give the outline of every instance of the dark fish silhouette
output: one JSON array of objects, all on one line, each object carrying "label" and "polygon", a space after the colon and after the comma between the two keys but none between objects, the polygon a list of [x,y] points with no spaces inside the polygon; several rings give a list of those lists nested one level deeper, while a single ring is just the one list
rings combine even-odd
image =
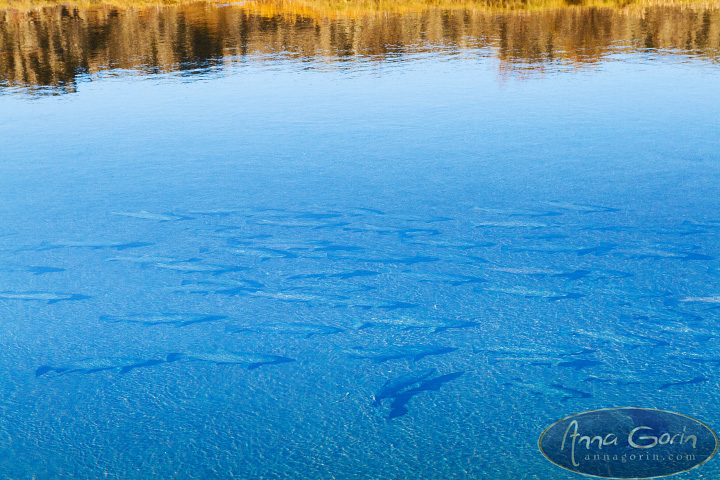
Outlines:
[{"label": "dark fish silhouette", "polygon": [[391,405],[391,410],[388,417],[390,419],[399,417],[408,413],[407,404],[414,396],[427,391],[439,391],[442,385],[458,378],[464,374],[464,371],[460,371],[423,381],[419,386],[398,394],[394,396],[394,399]]},{"label": "dark fish silhouette", "polygon": [[592,272],[585,270],[576,270],[572,272],[562,273],[552,275],[555,277],[566,278],[572,280],[578,280],[583,278]]},{"label": "dark fish silhouette", "polygon": [[67,270],[63,268],[44,266],[31,266],[25,270],[32,273],[35,275],[40,275],[50,273],[56,273],[65,271]]},{"label": "dark fish silhouette", "polygon": [[182,273],[206,273],[214,275],[220,275],[225,273],[238,272],[248,270],[250,267],[236,266],[225,266],[204,264],[198,259],[188,259],[190,260],[154,264],[154,267],[162,269],[176,271]]},{"label": "dark fish silhouette", "polygon": [[371,349],[367,349],[360,347],[354,347],[352,351],[348,352],[351,357],[361,359],[370,359],[377,363],[381,363],[390,360],[406,358],[414,361],[418,361],[428,356],[442,355],[459,350],[457,348],[426,345],[416,346],[418,345],[409,345],[407,346],[394,346]]},{"label": "dark fish silhouette", "polygon": [[684,261],[693,260],[697,260],[708,261],[716,259],[714,257],[702,254],[694,253],[688,253],[687,255],[679,259]]},{"label": "dark fish silhouette", "polygon": [[64,301],[75,301],[88,299],[93,297],[79,294],[66,294],[46,292],[10,292],[6,291],[4,292],[0,292],[0,299],[34,301],[46,301],[48,305]]},{"label": "dark fish silhouette", "polygon": [[204,280],[182,280],[180,287],[175,287],[175,291],[179,293],[217,294],[234,296],[246,294],[249,292],[256,292],[265,288],[265,284],[247,279],[234,279],[226,281]]},{"label": "dark fish silhouette", "polygon": [[603,362],[593,360],[580,359],[571,361],[564,362],[560,362],[557,367],[562,367],[573,368],[576,370],[580,370],[596,366],[602,364]]},{"label": "dark fish silhouette", "polygon": [[699,376],[691,380],[680,382],[673,382],[664,384],[658,388],[661,390],[676,386],[681,386],[695,384],[703,383],[709,381],[709,379],[705,377]]},{"label": "dark fish silhouette", "polygon": [[597,246],[580,249],[575,251],[578,256],[584,256],[590,254],[596,256],[600,256],[605,255],[615,249],[618,246],[614,244],[605,244]]},{"label": "dark fish silhouette", "polygon": [[305,274],[295,275],[288,278],[293,279],[329,279],[333,278],[344,279],[342,280],[358,277],[364,277],[375,276],[380,275],[380,272],[373,271],[369,270],[361,270],[363,269],[346,272],[338,273],[325,273],[309,274]]},{"label": "dark fish silhouette", "polygon": [[437,333],[453,329],[460,329],[471,328],[481,326],[480,322],[446,319],[432,319],[418,318],[410,316],[397,317],[380,319],[374,319],[366,321],[358,321],[355,325],[358,330],[368,328],[399,328],[403,330],[422,329],[430,331],[432,333]]},{"label": "dark fish silhouette", "polygon": [[360,246],[334,245],[325,245],[327,246],[319,247],[312,250],[322,252],[324,251],[329,252],[353,252],[362,251],[366,249]]},{"label": "dark fish silhouette", "polygon": [[420,263],[430,263],[435,262],[440,260],[440,258],[431,256],[426,256],[416,255],[412,257],[398,258],[376,259],[358,259],[362,262],[373,263],[384,263],[397,264],[412,265]]},{"label": "dark fish silhouette", "polygon": [[637,380],[618,378],[601,378],[593,376],[589,376],[582,382],[593,383],[613,383],[619,386],[640,385],[643,383]]},{"label": "dark fish silhouette", "polygon": [[572,292],[570,292],[563,294],[554,296],[546,297],[548,301],[557,301],[567,299],[576,299],[581,298],[585,296],[584,294]]},{"label": "dark fish silhouette", "polygon": [[120,370],[120,373],[123,374],[129,373],[131,371],[138,368],[150,367],[161,364],[167,361],[163,359],[151,359],[144,361],[123,366]]},{"label": "dark fish silhouette", "polygon": [[508,216],[511,217],[524,217],[533,218],[548,217],[561,216],[565,213],[554,211],[546,211],[544,212],[539,212],[517,213],[513,213]]},{"label": "dark fish silhouette", "polygon": [[100,318],[101,321],[113,323],[133,323],[151,326],[160,325],[174,325],[178,327],[182,327],[199,323],[206,323],[226,319],[228,316],[207,314],[187,313],[154,313],[150,314],[137,314],[117,316],[115,315],[102,315]]},{"label": "dark fish silhouette", "polygon": [[280,334],[301,335],[305,338],[309,338],[315,335],[329,335],[339,333],[345,331],[342,329],[326,325],[308,323],[292,322],[287,323],[249,325],[245,326],[241,325],[227,327],[226,331],[234,333],[256,332],[268,334]]},{"label": "dark fish silhouette", "polygon": [[596,213],[610,213],[619,212],[620,209],[609,207],[585,204],[578,204],[566,202],[552,201],[544,202],[545,204],[564,210],[568,210],[583,214]]},{"label": "dark fish silhouette", "polygon": [[433,375],[438,371],[434,367],[416,372],[410,372],[391,380],[386,381],[382,388],[375,394],[373,405],[376,406],[380,405],[381,400],[392,397],[399,393],[402,390],[412,386]]},{"label": "dark fish silhouette", "polygon": [[562,353],[558,354],[559,357],[574,356],[578,356],[597,352],[597,349],[584,348],[581,350],[576,352]]},{"label": "dark fish silhouette", "polygon": [[56,367],[44,365],[36,369],[35,376],[38,377],[54,372],[59,375],[63,375],[73,373],[89,374],[104,371],[117,369],[124,374],[138,368],[149,367],[164,363],[171,362],[175,360],[170,354],[164,358],[143,359],[123,357],[96,357],[86,358]]},{"label": "dark fish silhouette", "polygon": [[208,362],[220,365],[240,365],[244,366],[249,370],[253,370],[265,365],[273,365],[294,362],[294,359],[280,356],[243,352],[225,352],[219,351],[217,352],[187,353],[175,353],[168,355],[168,361],[189,360]]},{"label": "dark fish silhouette", "polygon": [[505,288],[497,287],[489,287],[483,288],[477,286],[475,291],[482,292],[486,291],[521,296],[528,298],[544,298],[549,301],[557,301],[567,299],[575,299],[584,297],[585,295],[580,293],[572,292],[549,291],[543,290],[536,290],[520,286],[516,287],[509,287]]},{"label": "dark fish silhouette", "polygon": [[77,241],[75,242],[43,242],[40,247],[30,248],[23,248],[17,251],[26,251],[30,250],[35,251],[40,251],[64,248],[84,248],[92,250],[111,249],[118,251],[120,251],[154,245],[154,243],[142,242],[103,242],[81,241]]},{"label": "dark fish silhouette", "polygon": [[440,231],[435,229],[409,228],[411,229],[398,230],[397,233],[401,239],[415,238],[419,236],[435,236],[440,234]]},{"label": "dark fish silhouette", "polygon": [[580,391],[572,388],[565,387],[559,384],[551,384],[550,387],[561,391],[575,394],[575,396],[566,396],[560,401],[564,402],[572,398],[590,398],[594,397],[589,393]]},{"label": "dark fish silhouette", "polygon": [[295,218],[302,218],[319,219],[323,219],[338,218],[344,215],[340,213],[313,213],[307,212],[309,213],[302,213],[292,216]]},{"label": "dark fish silhouette", "polygon": [[413,308],[417,307],[417,305],[412,303],[402,302],[397,301],[387,305],[378,305],[377,308],[389,310],[391,310]]},{"label": "dark fish silhouette", "polygon": [[168,212],[164,213],[154,213],[143,210],[139,212],[110,212],[111,214],[121,216],[140,219],[153,220],[161,222],[184,220],[190,220],[194,218],[182,215],[177,215],[173,213]]},{"label": "dark fish silhouette", "polygon": [[569,235],[559,234],[546,234],[548,235],[530,236],[526,236],[523,238],[529,239],[550,240],[554,240],[570,238]]},{"label": "dark fish silhouette", "polygon": [[415,279],[421,282],[430,283],[444,283],[456,286],[465,285],[475,283],[483,283],[487,281],[487,279],[480,277],[459,274],[437,273],[427,273],[407,271],[399,273],[404,277]]},{"label": "dark fish silhouette", "polygon": [[[298,251],[303,251],[307,249],[301,249],[295,248],[293,252],[289,249],[283,249],[264,247],[258,247],[245,245],[241,245],[241,248],[233,251],[236,254],[245,255],[260,258],[261,261],[265,261],[277,258],[282,259],[296,259],[300,257]],[[232,240],[234,239],[229,239],[227,243],[236,244]],[[242,241],[243,244],[247,242]]]}]

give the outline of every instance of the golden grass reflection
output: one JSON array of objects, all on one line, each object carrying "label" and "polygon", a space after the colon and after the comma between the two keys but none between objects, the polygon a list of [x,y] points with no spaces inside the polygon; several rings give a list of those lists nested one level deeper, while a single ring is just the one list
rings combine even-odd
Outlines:
[{"label": "golden grass reflection", "polygon": [[473,4],[456,0],[442,0],[439,4],[364,0],[264,1],[230,5],[204,2],[156,5],[118,0],[117,5],[45,5],[33,8],[34,3],[12,3],[0,15],[0,86],[47,87],[55,91],[72,91],[79,76],[116,68],[147,72],[171,72],[197,69],[234,62],[240,58],[264,58],[282,55],[333,63],[338,60],[403,58],[412,53],[435,52],[439,49],[458,51],[482,49],[500,60],[501,70],[512,71],[518,67],[539,71],[555,61],[580,66],[597,63],[609,54],[647,49],[660,52],[689,54],[717,62],[720,45],[720,10],[712,4],[694,2],[626,4],[595,3],[569,6],[556,0]]}]

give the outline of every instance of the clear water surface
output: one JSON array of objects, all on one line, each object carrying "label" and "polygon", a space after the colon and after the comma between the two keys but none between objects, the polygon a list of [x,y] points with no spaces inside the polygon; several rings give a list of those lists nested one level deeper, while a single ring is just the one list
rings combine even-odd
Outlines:
[{"label": "clear water surface", "polygon": [[[536,445],[540,432],[557,419],[582,411],[615,406],[653,407],[688,414],[720,429],[717,391],[720,380],[720,94],[717,13],[707,12],[709,39],[703,44],[646,43],[643,29],[589,31],[544,52],[506,45],[539,44],[522,28],[504,39],[494,35],[503,15],[487,16],[486,36],[397,37],[396,49],[385,37],[355,43],[341,56],[336,33],[363,20],[285,20],[234,10],[241,25],[261,24],[231,48],[211,32],[192,44],[157,44],[169,52],[165,63],[134,52],[92,51],[92,41],[60,68],[30,39],[7,40],[19,25],[42,25],[42,19],[4,18],[5,83],[0,88],[0,352],[0,474],[3,478],[482,479],[575,479],[543,458]],[[717,460],[676,478],[712,478],[720,473]],[[302,43],[304,29],[333,32],[328,43]],[[198,13],[185,16],[186,24],[217,25]],[[542,32],[541,13],[519,18]],[[77,27],[101,41],[102,27]]]}]

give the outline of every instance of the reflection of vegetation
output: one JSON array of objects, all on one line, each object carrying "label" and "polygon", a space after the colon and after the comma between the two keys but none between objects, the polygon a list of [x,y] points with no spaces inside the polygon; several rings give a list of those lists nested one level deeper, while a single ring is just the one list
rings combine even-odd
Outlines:
[{"label": "reflection of vegetation", "polygon": [[[630,6],[669,6],[692,5],[708,8],[720,6],[720,0],[227,0],[203,0],[209,4],[236,5],[265,15],[338,16],[349,16],[366,15],[370,13],[394,13],[417,12],[430,9],[457,10],[479,10],[492,11],[555,9],[571,6],[624,8]],[[51,6],[70,5],[81,8],[96,7],[102,5],[123,8],[154,6],[181,5],[195,2],[199,0],[14,0],[0,0],[0,10],[26,10]]]},{"label": "reflection of vegetation", "polygon": [[282,53],[300,58],[369,58],[380,59],[442,47],[448,49],[483,48],[500,58],[505,70],[519,65],[536,70],[548,62],[563,61],[575,65],[597,62],[608,53],[633,49],[669,49],[689,52],[714,60],[720,57],[720,10],[704,6],[664,6],[616,8],[602,7],[571,7],[516,11],[501,11],[493,9],[429,8],[401,13],[366,13],[362,15],[326,15],[320,6],[311,12],[309,3],[263,3],[234,7],[223,7],[209,3],[196,3],[156,8],[121,8],[104,5],[87,8],[61,6],[0,13],[0,85],[47,86],[72,90],[78,75],[113,68],[135,69],[150,72],[186,71],[229,62],[240,57]]},{"label": "reflection of vegetation", "polygon": [[433,9],[496,12],[501,11],[542,10],[566,8],[571,6],[582,7],[610,7],[615,8],[665,6],[701,6],[705,8],[720,7],[720,0],[556,0],[255,0],[246,3],[247,7],[265,15],[285,15],[320,16],[324,17],[333,16],[354,17],[376,13],[400,13],[417,12]]}]

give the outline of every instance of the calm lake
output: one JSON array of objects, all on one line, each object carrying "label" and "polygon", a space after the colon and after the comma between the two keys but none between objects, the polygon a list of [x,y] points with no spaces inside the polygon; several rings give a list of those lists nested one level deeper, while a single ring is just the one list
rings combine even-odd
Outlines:
[{"label": "calm lake", "polygon": [[[709,4],[602,6],[556,5],[511,9],[458,5],[437,7],[289,2],[226,4],[52,6],[27,2],[0,5],[0,478],[17,479],[567,479],[582,478],[549,462],[538,449],[539,434],[556,421],[579,412],[614,407],[648,407],[682,413],[720,430],[720,6]],[[717,458],[675,479],[716,478],[720,472]]]}]

